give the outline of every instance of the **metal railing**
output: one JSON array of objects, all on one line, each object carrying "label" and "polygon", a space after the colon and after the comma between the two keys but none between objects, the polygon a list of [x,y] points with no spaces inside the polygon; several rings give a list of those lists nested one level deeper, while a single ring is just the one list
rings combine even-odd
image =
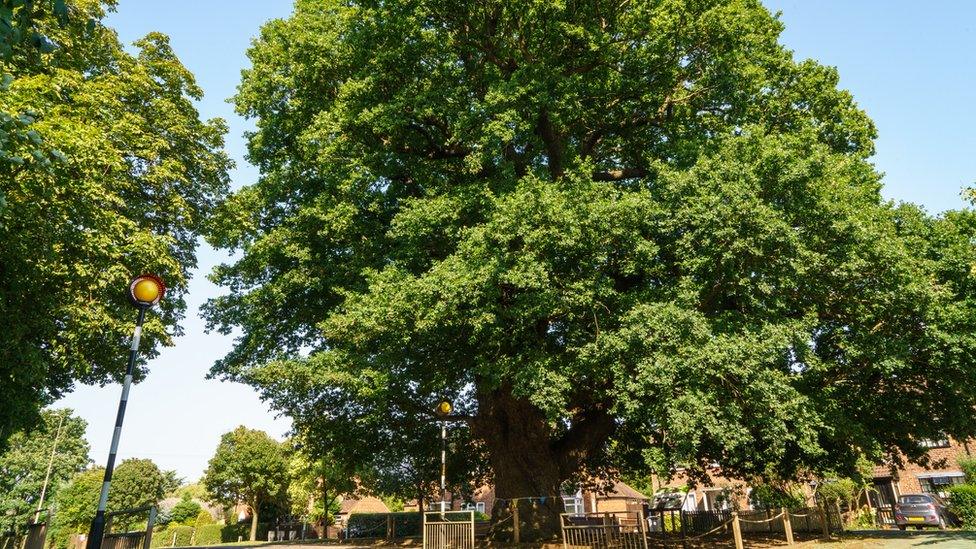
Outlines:
[{"label": "metal railing", "polygon": [[587,513],[579,514],[560,514],[560,522],[564,549],[575,547],[635,549],[647,549],[647,533],[644,520],[639,512],[629,511],[620,512]]},{"label": "metal railing", "polygon": [[465,512],[425,512],[423,528],[423,549],[475,549],[474,511]]}]

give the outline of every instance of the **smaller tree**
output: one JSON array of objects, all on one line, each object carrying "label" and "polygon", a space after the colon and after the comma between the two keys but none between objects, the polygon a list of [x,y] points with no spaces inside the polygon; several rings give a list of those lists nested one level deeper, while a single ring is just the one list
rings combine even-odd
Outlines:
[{"label": "smaller tree", "polygon": [[83,471],[74,476],[68,484],[59,491],[55,499],[56,511],[53,518],[52,539],[56,547],[66,547],[69,535],[86,531],[94,516],[105,469],[98,467]]},{"label": "smaller tree", "polygon": [[59,490],[89,463],[89,446],[85,438],[86,422],[68,409],[58,410],[46,410],[42,412],[42,422],[33,431],[16,433],[9,440],[9,445],[5,451],[0,452],[0,532],[20,528],[31,520],[38,508],[45,509],[50,507]]},{"label": "smaller tree", "polygon": [[[166,482],[165,476],[155,463],[148,459],[126,459],[115,469],[109,494],[108,511],[118,511],[155,505],[164,497]],[[115,523],[124,528],[129,528],[135,521],[139,520],[139,516],[120,516]]]},{"label": "smaller tree", "polygon": [[339,510],[339,496],[357,490],[356,474],[349,471],[329,454],[313,457],[309,455],[308,447],[299,440],[292,440],[288,442],[289,476],[288,496],[291,502],[292,513],[306,516],[312,521],[321,521],[325,525],[331,524],[335,515]]},{"label": "smaller tree", "polygon": [[233,431],[223,435],[216,451],[209,463],[203,478],[203,483],[211,500],[226,505],[244,503],[249,507],[251,514],[250,540],[255,542],[260,509],[264,505],[284,498],[289,481],[288,462],[284,445],[260,430],[252,430],[241,426]]},{"label": "smaller tree", "polygon": [[195,523],[202,509],[198,503],[192,500],[188,494],[184,494],[181,500],[170,510],[168,518],[172,524],[189,525]]}]

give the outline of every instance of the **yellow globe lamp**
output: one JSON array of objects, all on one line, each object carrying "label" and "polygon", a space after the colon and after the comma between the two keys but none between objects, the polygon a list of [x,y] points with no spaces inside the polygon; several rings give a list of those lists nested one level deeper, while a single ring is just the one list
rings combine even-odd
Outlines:
[{"label": "yellow globe lamp", "polygon": [[150,307],[159,303],[165,292],[165,285],[161,279],[157,276],[149,274],[143,274],[134,278],[130,284],[129,289],[129,297],[131,302],[138,307]]},{"label": "yellow globe lamp", "polygon": [[442,417],[448,416],[451,412],[453,408],[450,402],[446,400],[442,400],[438,405],[436,409],[437,414]]}]

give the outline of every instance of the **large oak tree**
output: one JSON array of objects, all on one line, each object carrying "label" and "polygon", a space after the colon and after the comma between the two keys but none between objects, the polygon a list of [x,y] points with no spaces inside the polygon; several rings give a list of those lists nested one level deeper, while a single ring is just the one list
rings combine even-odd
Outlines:
[{"label": "large oak tree", "polygon": [[568,480],[603,478],[628,467],[685,465],[694,474],[716,459],[732,475],[787,478],[815,470],[851,470],[860,455],[921,457],[916,440],[943,430],[955,436],[973,435],[972,223],[966,211],[938,220],[911,206],[896,207],[880,199],[880,176],[866,159],[873,153],[874,126],[838,83],[836,70],[797,60],[777,41],[783,25],[756,0],[508,1],[297,1],[292,18],[266,23],[255,43],[235,103],[258,127],[249,137],[249,155],[262,176],[226,201],[210,235],[212,242],[241,254],[212,275],[231,292],[210,302],[206,313],[217,330],[240,330],[235,349],[214,367],[215,375],[249,382],[336,456],[362,457],[421,441],[427,456],[437,455],[431,408],[442,394],[456,400],[456,419],[468,423],[467,455],[487,454],[499,498],[546,496],[545,511],[557,513],[561,484]]}]

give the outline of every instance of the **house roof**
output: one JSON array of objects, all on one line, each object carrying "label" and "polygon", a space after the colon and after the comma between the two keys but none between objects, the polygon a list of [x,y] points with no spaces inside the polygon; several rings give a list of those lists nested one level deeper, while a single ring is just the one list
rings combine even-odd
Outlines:
[{"label": "house roof", "polygon": [[623,499],[632,499],[647,500],[651,498],[639,492],[622,481],[616,481],[613,486],[612,490],[602,497],[604,498]]},{"label": "house roof", "polygon": [[386,513],[390,512],[388,506],[381,500],[371,496],[361,498],[347,497],[341,500],[339,514],[366,513]]}]

